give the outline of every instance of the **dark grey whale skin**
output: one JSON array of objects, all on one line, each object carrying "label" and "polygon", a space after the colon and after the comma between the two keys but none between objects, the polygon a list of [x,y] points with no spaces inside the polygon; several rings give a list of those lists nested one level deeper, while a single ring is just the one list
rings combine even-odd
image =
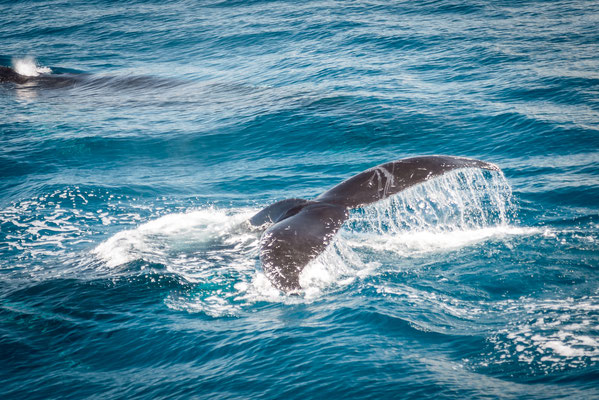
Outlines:
[{"label": "dark grey whale skin", "polygon": [[423,156],[403,159],[379,165],[362,172],[344,181],[312,200],[298,199],[288,199],[277,202],[260,211],[249,220],[250,224],[257,227],[266,227],[260,241],[260,258],[265,274],[276,288],[288,293],[300,290],[299,275],[306,265],[324,251],[348,217],[350,209],[357,208],[379,201],[417,184],[430,180],[452,170],[467,168],[477,168],[495,171],[500,171],[494,164],[474,159],[450,156]]},{"label": "dark grey whale skin", "polygon": [[20,84],[24,84],[29,81],[29,77],[21,75],[16,72],[11,68],[3,66],[0,66],[0,83],[11,82]]}]

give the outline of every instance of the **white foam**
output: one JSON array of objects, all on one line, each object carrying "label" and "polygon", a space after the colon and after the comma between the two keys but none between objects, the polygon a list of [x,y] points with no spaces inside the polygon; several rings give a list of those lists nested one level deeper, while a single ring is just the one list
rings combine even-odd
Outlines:
[{"label": "white foam", "polygon": [[24,57],[26,58],[13,59],[13,67],[16,72],[21,75],[25,76],[36,77],[42,74],[48,74],[52,72],[50,68],[41,66],[38,66],[34,58],[30,57]]},{"label": "white foam", "polygon": [[238,305],[233,303],[228,298],[224,297],[220,294],[211,295],[201,299],[179,299],[167,298],[165,302],[169,308],[180,311],[185,311],[193,313],[203,313],[215,318],[226,316],[237,316],[242,308]]},{"label": "white foam", "polygon": [[351,247],[367,247],[373,250],[392,252],[404,256],[414,256],[434,252],[454,250],[493,239],[502,239],[509,236],[532,235],[543,232],[536,228],[529,228],[506,225],[500,225],[480,228],[448,230],[444,231],[436,230],[405,231],[400,233],[394,234],[375,235],[371,233],[356,233],[349,240]]},{"label": "white foam", "polygon": [[339,235],[333,242],[321,255],[311,262],[304,268],[299,277],[300,285],[304,289],[306,298],[315,298],[319,296],[323,290],[332,286],[346,286],[354,282],[356,278],[370,275],[380,265],[375,262],[364,262],[343,237]]},{"label": "white foam", "polygon": [[225,245],[234,248],[250,242],[250,244],[257,241],[256,234],[243,229],[242,225],[253,213],[246,210],[238,210],[231,215],[224,211],[212,208],[207,208],[186,213],[170,214],[141,225],[134,229],[120,232],[110,238],[96,247],[92,252],[97,256],[109,267],[113,268],[138,259],[169,265],[178,258],[188,258],[198,252]]},{"label": "white foam", "polygon": [[596,311],[599,309],[599,298],[594,296],[577,299],[570,298],[551,300],[524,299],[518,300],[512,300],[495,306],[499,306],[498,312],[510,314],[515,313],[525,320],[519,321],[517,317],[507,328],[491,339],[495,346],[495,352],[504,360],[516,359],[520,362],[529,364],[546,371],[559,370],[574,365],[588,365],[599,360],[599,342],[595,334],[599,321]]},{"label": "white foam", "polygon": [[238,292],[235,298],[236,301],[240,301],[246,304],[251,304],[262,301],[277,303],[290,303],[297,302],[298,298],[287,296],[273,286],[270,281],[263,272],[259,271],[252,275],[248,282],[243,282],[239,283],[234,286]]}]

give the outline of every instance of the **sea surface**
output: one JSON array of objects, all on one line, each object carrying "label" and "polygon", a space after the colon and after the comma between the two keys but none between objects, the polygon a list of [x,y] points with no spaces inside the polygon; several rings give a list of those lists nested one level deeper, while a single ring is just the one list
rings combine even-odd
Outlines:
[{"label": "sea surface", "polygon": [[[58,82],[0,83],[0,399],[599,399],[599,1],[155,1],[0,1],[0,65],[12,66],[24,74],[63,78]],[[275,289],[264,275],[258,258],[260,231],[249,229],[246,220],[268,204],[290,197],[313,198],[343,180],[379,163],[432,153],[470,157],[498,164],[502,171],[457,170],[353,213],[330,247],[301,273],[302,293],[290,296]]]}]

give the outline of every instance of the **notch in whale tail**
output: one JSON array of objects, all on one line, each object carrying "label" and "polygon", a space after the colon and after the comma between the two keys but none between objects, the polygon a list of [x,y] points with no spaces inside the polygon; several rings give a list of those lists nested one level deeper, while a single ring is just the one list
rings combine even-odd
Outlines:
[{"label": "notch in whale tail", "polygon": [[500,171],[496,165],[475,159],[449,156],[425,156],[399,160],[379,165],[362,172],[344,181],[312,200],[296,199],[282,200],[267,207],[249,220],[253,226],[269,226],[263,234],[260,243],[260,258],[265,273],[274,286],[286,292],[292,292],[301,289],[299,282],[299,275],[305,266],[325,250],[348,217],[350,209],[361,207],[384,199],[417,184],[424,182],[454,170],[466,168],[478,168],[495,171]]},{"label": "notch in whale tail", "polygon": [[253,216],[249,221],[252,226],[259,227],[274,224],[291,215],[291,214],[295,209],[299,210],[311,201],[298,198],[291,198],[276,202],[265,208]]}]

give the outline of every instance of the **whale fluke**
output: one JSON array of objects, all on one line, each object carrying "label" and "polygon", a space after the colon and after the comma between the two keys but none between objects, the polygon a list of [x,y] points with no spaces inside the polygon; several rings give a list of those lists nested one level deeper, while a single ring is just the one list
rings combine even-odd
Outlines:
[{"label": "whale fluke", "polygon": [[275,224],[266,230],[261,239],[260,248],[260,258],[266,275],[275,286],[281,290],[288,291],[300,289],[299,275],[305,266],[313,259],[323,252],[349,215],[346,208],[326,203],[314,202],[303,207],[296,213]]},{"label": "whale fluke", "polygon": [[268,226],[260,239],[260,259],[265,273],[275,287],[286,292],[300,290],[299,275],[306,265],[324,251],[348,217],[350,209],[357,208],[379,201],[410,187],[434,178],[453,170],[465,168],[478,168],[499,171],[498,167],[494,164],[474,159],[449,156],[424,156],[399,160],[379,165],[362,172],[344,181],[312,200],[296,199],[282,200],[267,207],[252,217],[249,222],[255,226]]}]

